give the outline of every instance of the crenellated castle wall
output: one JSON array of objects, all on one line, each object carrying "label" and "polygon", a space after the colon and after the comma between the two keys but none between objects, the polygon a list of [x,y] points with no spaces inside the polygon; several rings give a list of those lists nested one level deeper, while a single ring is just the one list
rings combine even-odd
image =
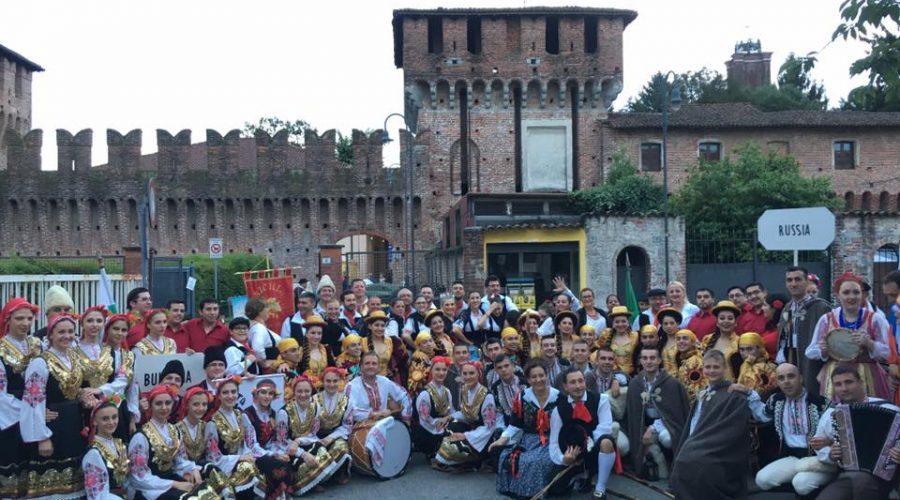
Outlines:
[{"label": "crenellated castle wall", "polygon": [[[24,135],[7,130],[6,139],[9,168],[0,175],[0,256],[117,254],[125,247],[138,245],[138,212],[149,179],[155,178],[156,221],[150,228],[150,246],[157,255],[206,253],[208,237],[224,237],[226,251],[270,254],[277,264],[291,264],[316,269],[319,244],[332,244],[349,234],[366,233],[386,238],[397,248],[405,248],[406,156],[400,168],[382,168],[382,131],[367,134],[356,129],[352,135],[354,162],[348,166],[335,159],[336,131],[307,132],[302,146],[290,143],[286,131],[243,138],[236,129],[223,134],[207,129],[205,143],[192,143],[190,129],[173,134],[165,130],[156,130],[158,152],[142,156],[142,130],[123,133],[107,129],[108,164],[91,167],[93,131],[56,130],[57,160],[55,169],[42,170],[43,130],[33,130]],[[418,226],[422,199],[428,183],[420,183],[415,190],[414,215]],[[420,249],[433,244],[433,233],[419,232],[416,239]]]}]

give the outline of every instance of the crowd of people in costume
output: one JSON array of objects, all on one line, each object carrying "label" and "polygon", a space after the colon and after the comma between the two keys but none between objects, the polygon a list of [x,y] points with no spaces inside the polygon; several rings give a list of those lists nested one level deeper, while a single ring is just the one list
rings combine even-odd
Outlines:
[{"label": "crowd of people in costume", "polygon": [[[175,300],[155,309],[148,289],[137,288],[128,293],[128,314],[113,314],[100,304],[76,314],[69,291],[53,286],[40,305],[21,297],[7,300],[0,317],[0,498],[148,499],[281,498],[341,487],[355,472],[387,479],[401,475],[414,451],[422,454],[434,470],[459,474],[486,470],[496,474],[496,493],[515,498],[537,498],[583,492],[604,499],[611,474],[628,474],[651,481],[664,480],[678,499],[742,498],[753,481],[758,489],[791,491],[806,499],[885,498],[897,482],[892,472],[900,459],[898,436],[885,430],[879,470],[851,466],[845,434],[847,408],[864,406],[899,415],[895,309],[879,311],[870,300],[871,286],[860,276],[845,272],[834,281],[834,304],[821,297],[818,279],[799,266],[785,271],[785,294],[771,293],[760,283],[732,287],[720,301],[709,288],[697,289],[692,303],[682,282],[648,291],[637,311],[608,294],[603,308],[590,287],[573,293],[561,277],[554,278],[554,297],[535,309],[519,310],[495,275],[487,277],[481,290],[466,290],[460,281],[436,298],[433,288],[401,289],[388,300],[367,296],[366,281],[355,279],[342,291],[323,275],[315,291],[295,288],[295,310],[275,332],[268,327],[269,307],[264,298],[249,298],[243,315],[223,324],[216,300],[201,300],[198,318],[185,320],[185,303]],[[188,386],[184,365],[176,360],[166,362],[155,386],[140,388],[134,368],[149,357],[182,353],[203,358],[203,380]],[[893,305],[900,290],[900,272],[893,272],[879,286]],[[37,314],[46,314],[46,327],[33,331]],[[253,400],[240,404],[242,386]]]}]

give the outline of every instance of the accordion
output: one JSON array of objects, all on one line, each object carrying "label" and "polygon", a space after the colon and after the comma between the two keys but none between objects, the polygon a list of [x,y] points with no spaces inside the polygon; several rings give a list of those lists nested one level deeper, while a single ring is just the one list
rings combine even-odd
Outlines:
[{"label": "accordion", "polygon": [[863,403],[853,403],[834,406],[833,421],[835,429],[835,439],[841,447],[841,460],[839,464],[846,471],[866,471],[886,481],[892,481],[897,465],[890,460],[889,451],[900,443],[900,413],[879,405]]}]

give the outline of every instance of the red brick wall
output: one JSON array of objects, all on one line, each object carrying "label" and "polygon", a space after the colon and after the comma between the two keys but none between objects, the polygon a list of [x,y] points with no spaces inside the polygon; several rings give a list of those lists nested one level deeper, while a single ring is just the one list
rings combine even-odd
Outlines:
[{"label": "red brick wall", "polygon": [[[755,143],[766,149],[771,142],[787,142],[789,154],[797,159],[804,174],[811,176],[830,176],[836,194],[842,197],[848,192],[853,193],[854,206],[849,208],[869,210],[897,210],[897,195],[900,191],[900,131],[893,129],[863,128],[845,128],[809,129],[801,126],[796,128],[758,129],[669,129],[669,183],[673,192],[685,180],[689,169],[696,164],[698,143],[707,140],[721,141],[724,155],[732,155],[737,147],[749,143]],[[661,130],[612,129],[604,126],[603,146],[606,152],[604,160],[608,163],[613,152],[621,146],[639,166],[641,142],[661,141]],[[858,166],[852,170],[833,169],[832,143],[837,140],[856,140]],[[880,207],[881,192],[888,192],[886,207]],[[872,202],[867,206],[862,206],[862,198],[867,191]],[[649,173],[661,181],[662,172]]]}]

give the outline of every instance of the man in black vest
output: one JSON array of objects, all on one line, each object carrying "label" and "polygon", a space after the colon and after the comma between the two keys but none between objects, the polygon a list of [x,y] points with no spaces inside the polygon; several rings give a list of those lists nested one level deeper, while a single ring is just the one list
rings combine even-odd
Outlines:
[{"label": "man in black vest", "polygon": [[549,489],[555,494],[562,494],[567,492],[574,486],[582,490],[590,487],[590,479],[596,469],[598,476],[593,498],[606,498],[606,485],[615,461],[615,450],[614,439],[611,434],[613,421],[608,396],[595,394],[586,390],[584,373],[577,369],[569,368],[564,371],[564,379],[566,396],[560,396],[557,406],[552,412],[550,424],[551,428],[549,450],[551,459],[564,473],[557,476]]}]

